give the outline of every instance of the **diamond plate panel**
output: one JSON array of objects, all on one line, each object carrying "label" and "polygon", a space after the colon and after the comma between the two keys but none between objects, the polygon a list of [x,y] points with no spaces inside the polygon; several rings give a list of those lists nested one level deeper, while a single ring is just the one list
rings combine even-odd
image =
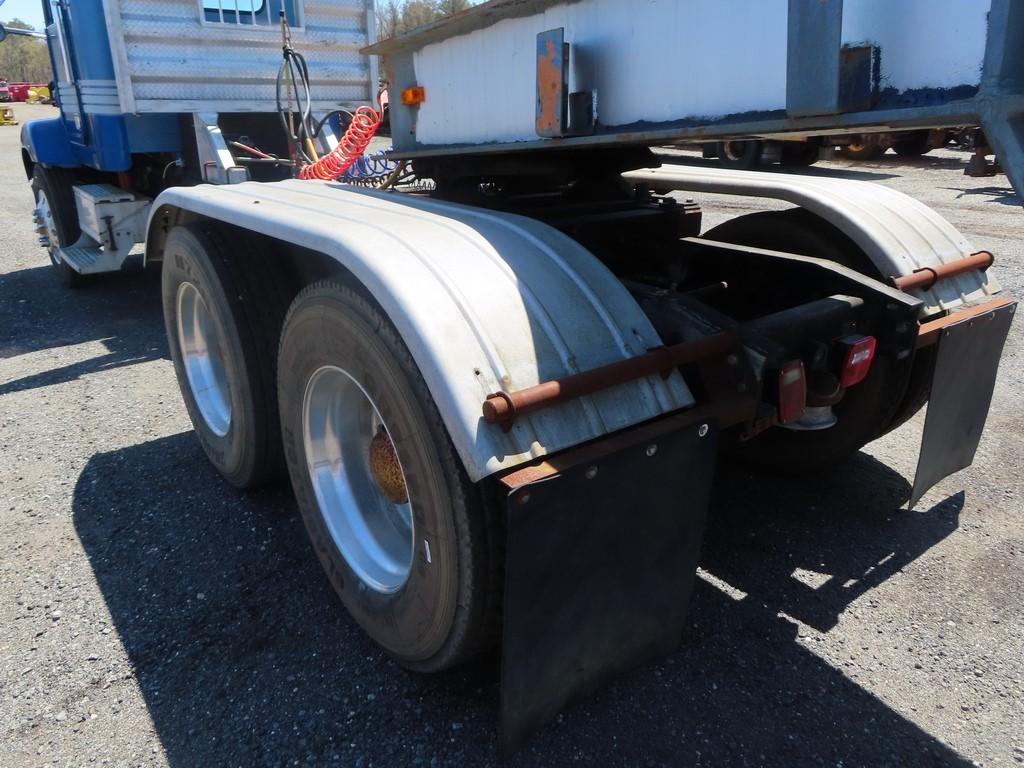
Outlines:
[{"label": "diamond plate panel", "polygon": [[[105,0],[105,15],[113,53],[121,112],[213,112],[274,111],[276,78],[281,59],[281,34],[275,18],[268,24],[258,14],[258,25],[206,21],[199,0]],[[372,40],[373,0],[321,0],[306,3],[297,0],[300,24],[291,30],[292,45],[308,59],[315,111],[372,102],[376,93],[376,67],[358,51]],[[233,0],[223,0],[225,10],[233,9]]]}]

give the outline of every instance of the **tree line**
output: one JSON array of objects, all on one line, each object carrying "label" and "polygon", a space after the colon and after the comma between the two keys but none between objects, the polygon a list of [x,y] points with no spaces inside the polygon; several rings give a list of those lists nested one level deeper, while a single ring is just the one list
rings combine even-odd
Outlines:
[{"label": "tree line", "polygon": [[477,3],[470,0],[405,0],[383,0],[377,3],[376,17],[377,21],[377,39],[385,39],[399,35],[419,26],[433,22],[467,9]]},{"label": "tree line", "polygon": [[[43,84],[48,83],[53,79],[49,57],[45,40],[17,35],[9,35],[0,45],[0,78],[9,82],[23,82]],[[5,23],[6,28],[15,28],[35,31],[34,27],[17,18]]]}]

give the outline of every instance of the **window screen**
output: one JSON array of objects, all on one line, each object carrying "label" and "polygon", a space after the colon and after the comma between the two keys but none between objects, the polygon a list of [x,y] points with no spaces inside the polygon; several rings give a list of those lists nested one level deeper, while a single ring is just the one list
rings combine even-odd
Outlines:
[{"label": "window screen", "polygon": [[271,26],[278,24],[280,11],[284,10],[289,26],[300,26],[297,10],[297,0],[200,0],[206,22],[244,25]]}]

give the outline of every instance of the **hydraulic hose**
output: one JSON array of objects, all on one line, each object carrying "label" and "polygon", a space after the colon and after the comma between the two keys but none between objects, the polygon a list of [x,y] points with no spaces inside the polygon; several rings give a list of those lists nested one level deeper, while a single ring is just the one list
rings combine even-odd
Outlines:
[{"label": "hydraulic hose", "polygon": [[382,115],[370,107],[362,106],[356,110],[348,127],[336,147],[317,161],[303,167],[300,172],[300,179],[310,179],[333,180],[344,174],[362,156],[381,123]]}]

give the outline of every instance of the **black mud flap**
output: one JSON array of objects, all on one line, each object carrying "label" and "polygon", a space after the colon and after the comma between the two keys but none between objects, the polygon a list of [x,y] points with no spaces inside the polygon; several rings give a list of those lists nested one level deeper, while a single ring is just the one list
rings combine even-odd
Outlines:
[{"label": "black mud flap", "polygon": [[999,361],[1017,304],[1008,303],[985,314],[972,316],[942,327],[938,335],[938,349],[918,463],[910,503],[911,509],[930,488],[949,475],[972,464],[978,446],[992,398]]},{"label": "black mud flap", "polygon": [[507,491],[507,539],[502,660],[501,727],[503,751],[508,754],[571,702],[589,695],[616,675],[674,650],[679,644],[703,534],[716,451],[716,423],[680,415],[601,442],[599,452],[588,446],[504,479]]}]

